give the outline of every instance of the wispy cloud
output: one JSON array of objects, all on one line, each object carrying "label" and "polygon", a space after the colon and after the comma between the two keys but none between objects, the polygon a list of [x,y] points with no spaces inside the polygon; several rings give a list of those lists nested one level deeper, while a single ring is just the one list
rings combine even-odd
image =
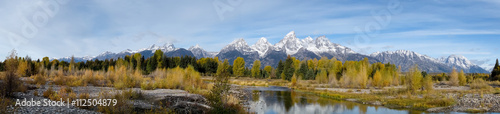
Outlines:
[{"label": "wispy cloud", "polygon": [[[352,47],[353,39],[356,33],[353,28],[358,27],[363,29],[367,22],[376,22],[371,12],[386,10],[389,1],[321,1],[277,0],[270,1],[262,0],[244,1],[240,4],[235,6],[229,5],[233,10],[226,12],[224,20],[220,19],[213,5],[211,0],[154,1],[88,0],[86,1],[69,1],[65,4],[60,6],[57,14],[50,18],[44,26],[37,27],[39,31],[34,38],[29,39],[21,45],[15,46],[11,44],[5,34],[0,34],[0,57],[5,57],[10,49],[17,48],[20,55],[28,55],[38,58],[46,56],[54,57],[96,55],[104,51],[119,52],[126,49],[138,49],[147,47],[153,44],[160,45],[167,42],[173,42],[176,47],[188,48],[190,46],[198,44],[210,51],[218,51],[233,40],[237,38],[245,38],[250,45],[256,42],[259,37],[267,37],[271,43],[276,43],[290,31],[296,31],[298,37],[303,38],[310,36],[314,37],[325,35],[333,42],[348,46],[359,52],[366,53],[381,51],[403,49],[415,51],[435,57],[445,56],[449,54],[462,54],[471,59],[482,60],[484,56],[491,58],[487,63],[491,63],[494,57],[499,57],[497,45],[493,42],[500,42],[500,22],[500,15],[495,15],[500,9],[500,4],[498,0],[486,0],[474,1],[462,0],[458,1],[452,0],[408,1],[400,0],[403,9],[401,13],[391,16],[391,20],[387,27],[380,29],[380,34],[376,37],[370,38],[370,42],[365,45]],[[37,12],[44,11],[39,6],[47,3],[52,0],[29,0],[25,1],[0,1],[0,14],[3,18],[0,22],[0,28],[18,33],[24,23],[19,17],[32,17]]]}]

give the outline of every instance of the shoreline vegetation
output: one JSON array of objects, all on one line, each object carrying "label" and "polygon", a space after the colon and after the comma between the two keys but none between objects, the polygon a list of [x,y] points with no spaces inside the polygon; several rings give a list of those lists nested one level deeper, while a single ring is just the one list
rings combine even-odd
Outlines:
[{"label": "shoreline vegetation", "polygon": [[[292,82],[285,82],[281,80],[271,79],[265,79],[257,80],[247,77],[240,77],[238,78],[232,78],[230,83],[238,85],[264,87],[275,86],[286,87],[290,88],[294,91],[301,92],[335,100],[356,102],[356,103],[380,106],[382,106],[394,109],[406,109],[430,112],[468,112],[472,113],[483,112],[500,112],[496,107],[500,106],[500,88],[478,88],[472,89],[469,85],[463,86],[450,86],[446,84],[450,82],[445,81],[433,84],[434,90],[432,91],[419,91],[415,93],[408,92],[404,86],[393,86],[381,88],[367,88],[363,89],[349,88],[336,88],[329,85],[321,84],[312,81],[298,82],[296,83],[308,84],[313,86],[292,86]],[[500,82],[480,82],[488,85],[495,86],[500,85]],[[204,80],[210,81],[210,77],[204,77]]]},{"label": "shoreline vegetation", "polygon": [[388,63],[369,63],[367,57],[360,61],[339,61],[334,58],[309,59],[299,60],[289,56],[283,61],[279,61],[277,66],[261,66],[260,61],[256,60],[249,67],[243,58],[237,57],[230,66],[229,60],[220,60],[216,58],[196,58],[187,56],[179,57],[168,57],[160,50],[155,51],[151,57],[147,58],[138,53],[113,60],[95,60],[83,62],[49,60],[47,56],[41,60],[32,60],[29,56],[21,57],[13,50],[4,62],[0,62],[0,83],[2,87],[0,94],[0,113],[31,113],[46,109],[50,112],[56,110],[67,112],[67,109],[47,109],[52,107],[40,107],[36,110],[31,110],[24,107],[13,107],[16,98],[28,98],[56,100],[62,98],[66,99],[91,98],[108,98],[117,99],[119,105],[111,107],[100,106],[88,107],[72,107],[69,112],[89,111],[91,113],[131,113],[135,112],[150,113],[252,113],[245,109],[245,93],[239,88],[230,84],[245,86],[279,86],[288,87],[295,91],[312,94],[331,99],[349,101],[365,104],[384,106],[390,108],[407,109],[431,112],[500,112],[500,83],[497,79],[500,68],[494,68],[493,77],[489,74],[471,73],[467,74],[462,71],[453,70],[449,73],[429,73],[420,71],[417,64],[406,72],[401,72],[401,67]]}]

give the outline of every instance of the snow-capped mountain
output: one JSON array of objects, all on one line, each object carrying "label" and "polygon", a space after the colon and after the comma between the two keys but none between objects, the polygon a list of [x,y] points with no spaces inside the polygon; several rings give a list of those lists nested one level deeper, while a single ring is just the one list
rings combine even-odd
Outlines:
[{"label": "snow-capped mountain", "polygon": [[196,58],[212,57],[216,56],[215,55],[214,53],[210,53],[206,51],[197,44],[194,46],[192,46],[187,50],[191,51]]},{"label": "snow-capped mountain", "polygon": [[274,45],[275,49],[280,50],[285,52],[286,54],[291,55],[295,54],[302,46],[303,48],[303,43],[297,38],[294,31],[292,31],[288,33],[284,38]]},{"label": "snow-capped mountain", "polygon": [[231,65],[237,57],[243,57],[246,63],[249,63],[245,65],[248,66],[255,60],[259,59],[259,53],[248,45],[246,41],[243,39],[241,38],[234,41],[228,45],[223,48],[216,56],[221,60],[228,59],[228,61]]},{"label": "snow-capped mountain", "polygon": [[[291,31],[282,39],[277,43],[273,45],[266,38],[262,37],[253,45],[249,46],[245,40],[241,38],[233,41],[218,52],[208,52],[198,45],[192,46],[188,49],[180,48],[176,48],[172,43],[167,43],[162,46],[153,45],[147,48],[143,48],[135,51],[129,49],[116,53],[107,51],[95,56],[75,57],[76,62],[92,60],[97,59],[101,60],[108,59],[115,59],[125,57],[123,56],[139,53],[146,58],[151,57],[157,49],[164,52],[165,55],[170,57],[175,56],[193,56],[198,58],[209,57],[217,57],[221,60],[227,59],[231,63],[238,57],[243,57],[247,67],[250,67],[255,60],[260,60],[262,65],[261,66],[272,65],[274,68],[280,60],[285,60],[288,54],[300,60],[326,57],[330,59],[334,57],[338,60],[343,61],[351,60],[352,61],[358,61],[368,57],[370,63],[380,62],[385,63],[391,63],[402,67],[402,71],[406,71],[417,63],[422,71],[433,72],[450,72],[454,66],[457,70],[463,70],[468,73],[476,72],[481,73],[487,73],[489,72],[469,61],[466,57],[458,55],[452,55],[446,58],[437,59],[411,51],[405,50],[378,52],[367,55],[360,54],[347,47],[334,43],[324,36],[320,36],[314,39],[310,37],[302,39],[297,38],[294,31]],[[71,57],[58,58],[63,61],[70,61]]]},{"label": "snow-capped mountain", "polygon": [[256,51],[251,48],[243,38],[239,38],[241,39],[238,39],[234,41],[228,45],[223,48],[219,53],[223,53],[234,50],[241,52],[245,54],[249,54],[256,53]]},{"label": "snow-capped mountain", "polygon": [[324,56],[330,58],[335,57],[339,60],[345,61],[346,60],[361,60],[367,56],[371,62],[378,62],[377,60],[369,56],[364,55],[356,53],[349,48],[330,42],[325,36],[321,36],[313,40],[310,36],[303,39],[297,38],[294,31],[292,31],[286,34],[284,38],[274,45],[268,42],[266,38],[260,38],[255,44],[250,47],[247,44],[243,39],[238,39],[223,48],[217,56],[220,60],[227,59],[231,62],[237,57],[237,55],[244,58],[246,62],[251,64],[255,60],[260,59],[263,65],[269,65],[273,66],[277,65],[278,61],[286,59],[287,55],[290,55],[299,59],[309,58],[310,59],[315,58],[319,59]]},{"label": "snow-capped mountain", "polygon": [[175,51],[177,48],[176,49],[174,45],[170,43],[167,43],[162,46],[157,46],[154,44],[148,48],[138,49],[140,50],[134,51],[128,51],[131,53],[136,53],[144,51],[149,51],[154,50],[153,52],[153,54],[155,50],[160,50],[164,52],[166,52]]},{"label": "snow-capped mountain", "polygon": [[315,54],[311,56],[320,56],[318,57],[325,56],[330,57],[335,56],[341,54],[353,54],[357,52],[355,52],[349,48],[333,43],[327,38],[324,36],[317,37],[314,41],[311,37],[307,37],[303,39],[301,39],[297,38],[294,31],[290,31],[284,38],[274,45],[274,49],[278,51],[283,51],[288,55],[292,55],[297,54],[297,56],[304,56],[304,53],[308,53],[311,52]]},{"label": "snow-capped mountain", "polygon": [[257,51],[260,57],[266,56],[265,55],[268,50],[272,50],[273,49],[273,45],[272,44],[268,42],[266,38],[263,37],[259,39],[256,43],[257,44],[252,45],[251,48],[256,51]]},{"label": "snow-capped mountain", "polygon": [[383,63],[389,63],[397,65],[395,66],[401,66],[402,71],[407,71],[416,64],[418,65],[420,70],[430,72],[447,72],[451,71],[451,67],[448,66],[431,57],[417,53],[412,51],[404,50],[398,50],[396,51],[375,52],[370,55],[371,56],[378,59]]},{"label": "snow-capped mountain", "polygon": [[[127,55],[131,55],[137,53],[139,53],[146,58],[147,58],[153,55],[156,50],[160,50],[164,52],[165,55],[170,56],[184,56],[182,55],[195,56],[190,52],[192,51],[187,51],[186,49],[180,48],[175,48],[174,44],[168,43],[167,43],[162,46],[158,46],[154,44],[147,48],[145,48],[139,49],[134,51],[134,50],[127,49],[118,53],[115,53],[107,51],[100,54],[96,56],[90,57],[91,56],[81,57],[75,57],[75,61],[78,62],[86,61],[91,60],[97,59],[100,60],[111,59],[115,59],[122,58]],[[67,61],[69,62],[71,59],[71,57],[64,57],[62,58],[57,58],[58,60]]]},{"label": "snow-capped mountain", "polygon": [[[73,57],[75,63],[76,62],[80,62],[90,60],[91,60],[95,57],[87,56],[83,56],[85,57]],[[51,60],[56,59],[60,61],[63,61],[70,62],[72,58],[70,55],[69,57],[57,58],[51,58]]]},{"label": "snow-capped mountain", "polygon": [[414,65],[417,64],[422,71],[433,72],[451,72],[452,68],[454,67],[459,70],[464,70],[464,72],[486,72],[478,66],[473,64],[464,57],[460,56],[452,55],[446,59],[437,59],[411,51],[405,50],[399,50],[395,51],[376,52],[369,55],[379,60],[383,63],[391,63],[396,65],[401,66],[403,71],[406,71]]},{"label": "snow-capped mountain", "polygon": [[442,62],[449,65],[457,66],[463,68],[469,68],[474,65],[468,60],[468,59],[461,55],[450,55],[449,57],[445,58],[443,57],[439,59]]},{"label": "snow-capped mountain", "polygon": [[474,64],[471,62],[465,57],[461,55],[450,55],[449,57],[445,58],[444,57],[439,59],[439,61],[449,66],[455,67],[456,69],[460,70],[464,70],[464,72],[481,72],[485,73],[489,72],[479,66]]}]

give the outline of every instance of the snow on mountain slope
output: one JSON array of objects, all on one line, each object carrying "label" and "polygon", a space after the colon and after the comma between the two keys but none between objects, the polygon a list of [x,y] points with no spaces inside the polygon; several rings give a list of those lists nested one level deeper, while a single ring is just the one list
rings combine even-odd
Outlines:
[{"label": "snow on mountain slope", "polygon": [[281,50],[285,51],[288,55],[292,55],[296,53],[302,46],[303,45],[301,41],[297,38],[294,31],[292,31],[288,33],[284,38],[274,45],[274,46],[277,50]]},{"label": "snow on mountain slope", "polygon": [[174,48],[176,47],[171,43],[167,43],[162,46],[158,46],[154,44],[152,45],[148,48],[144,48],[134,51],[128,51],[126,52],[132,53],[136,53],[144,51],[152,51],[154,54],[154,51],[159,49],[160,50],[164,52],[167,52],[174,51],[178,48]]},{"label": "snow on mountain slope", "polygon": [[206,51],[197,44],[194,46],[192,46],[187,50],[191,51],[196,58],[212,57],[214,56],[214,55]]},{"label": "snow on mountain slope", "polygon": [[306,50],[314,52],[317,56],[321,56],[322,53],[343,53],[341,54],[350,53],[355,53],[355,52],[348,48],[331,42],[329,39],[324,36],[317,37],[314,41],[311,37],[305,37],[307,38],[301,40],[297,38],[294,31],[289,32],[286,36],[281,40],[273,46],[278,50],[284,50],[288,55],[292,55],[296,53],[301,49],[299,48],[305,48]]},{"label": "snow on mountain slope", "polygon": [[454,66],[458,70],[463,70],[468,73],[474,72],[483,73],[488,72],[469,61],[466,57],[459,55],[450,55],[450,57],[437,59],[411,51],[405,50],[399,50],[395,51],[376,52],[371,54],[370,56],[374,57],[380,60],[384,63],[388,63],[389,62],[397,65],[401,65],[403,68],[403,70],[410,68],[413,64],[418,64],[421,69],[425,71],[432,72],[451,72],[451,70]]},{"label": "snow on mountain slope", "polygon": [[256,52],[256,51],[251,48],[246,42],[243,38],[239,38],[241,39],[238,39],[234,41],[228,45],[223,48],[219,53],[230,51],[232,50],[236,50],[243,53],[244,54],[246,54]]},{"label": "snow on mountain slope", "polygon": [[[310,58],[308,59],[326,57],[330,58],[334,57],[341,61],[352,60],[356,61],[361,60],[366,57],[369,58],[371,63],[377,62],[390,63],[402,66],[402,70],[404,71],[418,64],[421,70],[429,72],[450,72],[453,67],[457,68],[457,70],[464,70],[464,72],[471,72],[486,73],[489,72],[471,62],[466,57],[459,55],[450,55],[450,57],[437,59],[411,51],[405,50],[378,52],[367,55],[360,54],[347,47],[334,43],[324,36],[320,36],[315,39],[308,37],[301,39],[297,38],[294,31],[291,31],[277,43],[273,45],[264,37],[260,38],[254,45],[250,46],[247,43],[244,39],[237,39],[226,46],[218,52],[208,52],[206,51],[198,45],[192,46],[187,50],[182,48],[176,48],[172,43],[167,43],[162,46],[153,45],[147,48],[143,48],[135,51],[128,49],[118,53],[115,53],[107,51],[102,53],[97,56],[75,57],[75,61],[84,61],[96,59],[102,60],[107,59],[115,59],[136,53],[140,53],[146,58],[152,56],[155,50],[161,50],[168,56],[194,56],[198,58],[207,57],[212,57],[217,56],[221,60],[228,59],[231,64],[237,57],[243,57],[245,60],[247,68],[255,60],[261,60],[262,65],[267,65],[276,66],[278,61],[286,59],[287,55],[293,56],[299,59]],[[59,60],[70,61],[72,57],[65,57],[63,58],[59,58]]]},{"label": "snow on mountain slope", "polygon": [[370,54],[370,56],[387,55],[398,55],[404,57],[405,57],[411,60],[413,58],[418,58],[424,60],[426,60],[434,62],[440,62],[440,61],[434,58],[430,57],[429,56],[420,54],[412,51],[406,50],[398,50],[394,51],[389,51],[381,52],[377,52]]},{"label": "snow on mountain slope", "polygon": [[256,51],[257,51],[260,57],[264,57],[266,52],[269,50],[271,50],[273,47],[271,43],[269,43],[265,37],[260,38],[253,46],[252,44],[251,48]]},{"label": "snow on mountain slope", "polygon": [[472,62],[471,62],[465,57],[461,55],[450,55],[449,57],[445,58],[444,57],[440,59],[439,60],[444,63],[449,65],[453,65],[458,66],[464,68],[469,68],[474,65]]},{"label": "snow on mountain slope", "polygon": [[356,53],[349,48],[333,43],[329,41],[329,39],[324,36],[319,36],[321,37],[316,38],[316,40],[314,40],[314,45],[310,45],[306,48],[309,50],[318,54],[318,55],[322,53],[336,53],[341,54],[352,53]]}]

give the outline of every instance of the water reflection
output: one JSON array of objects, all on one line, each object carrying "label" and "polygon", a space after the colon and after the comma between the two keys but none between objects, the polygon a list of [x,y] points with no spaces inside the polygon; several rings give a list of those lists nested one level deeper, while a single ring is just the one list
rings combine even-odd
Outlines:
[{"label": "water reflection", "polygon": [[386,107],[364,105],[357,103],[333,100],[319,97],[309,94],[302,93],[300,92],[296,92],[286,88],[276,87],[268,87],[264,88],[249,88],[252,92],[251,112],[252,110],[260,114],[264,113],[267,114],[327,114],[350,113],[360,114],[369,113],[379,114],[408,113],[416,113],[409,110],[399,110],[384,108]]}]

